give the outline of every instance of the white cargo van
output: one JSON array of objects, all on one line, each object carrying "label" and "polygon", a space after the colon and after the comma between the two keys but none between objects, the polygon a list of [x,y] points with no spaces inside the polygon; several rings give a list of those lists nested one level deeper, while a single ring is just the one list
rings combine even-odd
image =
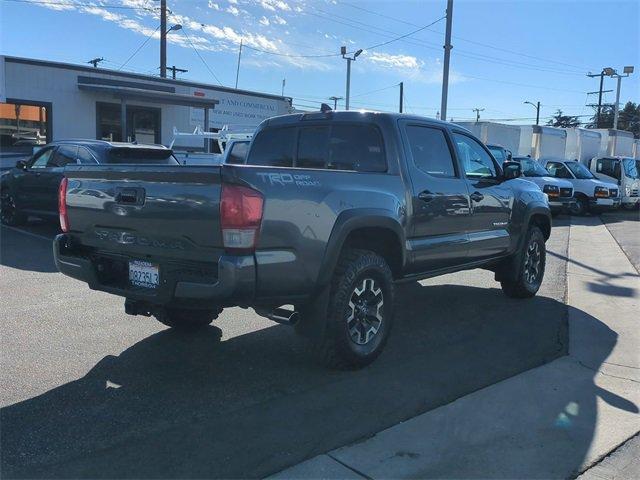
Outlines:
[{"label": "white cargo van", "polygon": [[640,189],[640,161],[631,157],[609,156],[594,158],[589,163],[590,170],[600,179],[608,182],[617,183],[620,189],[621,201],[621,206],[627,209],[632,209],[637,208],[640,204],[640,199],[639,195]]}]

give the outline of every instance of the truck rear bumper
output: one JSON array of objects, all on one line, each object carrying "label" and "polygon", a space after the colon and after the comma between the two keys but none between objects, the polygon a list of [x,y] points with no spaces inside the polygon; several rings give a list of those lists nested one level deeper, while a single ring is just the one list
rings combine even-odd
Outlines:
[{"label": "truck rear bumper", "polygon": [[[103,280],[98,270],[105,264],[99,264],[96,259],[86,255],[73,248],[69,235],[61,234],[54,239],[53,247],[55,263],[61,273],[87,283],[90,288],[156,305],[184,306],[186,308],[210,308],[220,306],[242,305],[250,302],[254,295],[256,276],[255,260],[253,255],[234,256],[224,255],[219,258],[217,265],[217,275],[206,281],[196,281],[192,278],[186,278],[180,271],[168,268],[160,260],[160,285],[153,289],[128,286],[128,271],[123,271],[123,278],[116,282]],[[127,257],[113,255],[114,261],[126,265]],[[111,257],[103,257],[110,261]]]}]

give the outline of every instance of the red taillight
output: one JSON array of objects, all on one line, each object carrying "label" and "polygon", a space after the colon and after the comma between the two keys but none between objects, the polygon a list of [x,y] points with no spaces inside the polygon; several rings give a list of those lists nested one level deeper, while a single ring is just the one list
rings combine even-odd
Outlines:
[{"label": "red taillight", "polygon": [[222,185],[220,209],[220,220],[224,247],[233,250],[245,250],[255,248],[262,218],[264,201],[261,193],[247,187],[232,185]]},{"label": "red taillight", "polygon": [[69,223],[67,210],[66,197],[68,180],[65,176],[61,181],[59,186],[58,199],[59,219],[62,232],[69,232]]}]

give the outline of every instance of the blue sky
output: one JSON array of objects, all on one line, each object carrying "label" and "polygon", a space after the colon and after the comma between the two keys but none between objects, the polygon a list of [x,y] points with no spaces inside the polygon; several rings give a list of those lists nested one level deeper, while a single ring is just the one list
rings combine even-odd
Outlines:
[{"label": "blue sky", "polygon": [[[380,0],[167,0],[172,12],[168,24],[181,23],[185,31],[169,33],[168,64],[190,70],[182,78],[217,84],[209,68],[223,85],[234,86],[239,39],[250,48],[244,49],[238,88],[280,94],[282,79],[286,78],[285,92],[300,108],[315,107],[332,95],[345,96],[345,61],[338,56],[321,56],[337,53],[343,44],[350,50],[366,49],[352,67],[352,107],[396,111],[398,103],[398,82],[404,81],[406,111],[435,116],[440,104],[444,21],[404,39],[374,49],[368,48],[408,33],[443,17],[447,0],[384,1]],[[548,117],[558,108],[571,115],[590,115],[593,111],[584,105],[598,100],[586,93],[598,89],[598,79],[588,79],[584,73],[610,66],[621,70],[624,65],[636,65],[636,73],[622,82],[621,101],[640,101],[640,4],[637,0],[563,1],[512,0],[506,1],[454,0],[453,44],[448,118],[473,119],[473,108],[483,108],[482,119],[522,119],[515,123],[529,123],[536,111],[522,101],[543,102],[542,117]],[[0,53],[81,64],[100,55],[107,60],[101,65],[118,70],[151,34],[151,38],[122,69],[157,75],[159,60],[157,0],[46,0],[29,4],[29,0],[0,0]],[[615,80],[605,79],[606,89],[615,89]],[[615,93],[607,93],[604,100],[613,102]]]}]

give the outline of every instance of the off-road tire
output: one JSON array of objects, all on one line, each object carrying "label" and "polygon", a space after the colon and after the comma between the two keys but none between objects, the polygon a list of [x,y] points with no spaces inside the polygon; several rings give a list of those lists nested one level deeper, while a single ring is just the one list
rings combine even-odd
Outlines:
[{"label": "off-road tire", "polygon": [[[351,369],[365,367],[379,356],[388,339],[393,322],[395,294],[392,272],[384,258],[371,251],[356,249],[346,249],[341,255],[332,278],[330,289],[324,332],[320,339],[315,339],[314,352],[322,364],[333,369]],[[364,305],[357,315],[354,305],[361,301],[360,296]],[[363,340],[363,335],[369,340],[364,345],[357,342]],[[378,325],[377,331],[372,333],[374,326]],[[378,324],[378,316],[382,318]],[[359,321],[360,316],[365,320]],[[378,289],[380,293],[374,294]],[[351,335],[359,337],[354,339]]]},{"label": "off-road tire", "polygon": [[208,326],[212,321],[218,317],[219,311],[203,310],[175,309],[168,309],[153,313],[154,316],[159,322],[176,330],[185,331],[194,331]]},{"label": "off-road tire", "polygon": [[[507,269],[511,269],[511,271],[507,271],[500,282],[503,291],[508,297],[515,298],[530,298],[535,296],[540,287],[544,277],[546,258],[545,238],[539,227],[535,225],[530,225],[528,229],[522,249],[511,259]],[[537,268],[532,266],[537,260]],[[532,271],[536,270],[535,279]]]},{"label": "off-road tire", "polygon": [[2,224],[10,226],[19,226],[25,224],[28,217],[15,206],[15,200],[11,194],[12,193],[3,193],[0,198],[0,219]]}]

